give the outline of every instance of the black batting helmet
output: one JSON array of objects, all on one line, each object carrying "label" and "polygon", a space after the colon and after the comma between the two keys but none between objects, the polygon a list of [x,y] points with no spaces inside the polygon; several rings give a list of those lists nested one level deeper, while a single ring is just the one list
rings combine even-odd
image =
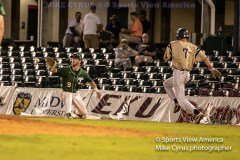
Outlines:
[{"label": "black batting helmet", "polygon": [[183,28],[179,28],[177,31],[176,35],[177,39],[188,38],[189,38],[188,31],[188,30]]}]

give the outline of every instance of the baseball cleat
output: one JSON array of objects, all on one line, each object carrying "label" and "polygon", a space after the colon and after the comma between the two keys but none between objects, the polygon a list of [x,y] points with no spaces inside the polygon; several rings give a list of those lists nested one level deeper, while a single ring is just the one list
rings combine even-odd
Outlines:
[{"label": "baseball cleat", "polygon": [[109,114],[110,118],[116,120],[126,120],[126,118],[124,118],[124,117],[119,115],[115,115]]},{"label": "baseball cleat", "polygon": [[173,112],[174,113],[175,113],[179,112],[181,108],[179,104],[175,104],[175,106]]},{"label": "baseball cleat", "polygon": [[87,119],[86,115],[78,114],[80,113],[76,110],[72,112],[74,113],[73,114],[77,116],[77,117],[74,118]]},{"label": "baseball cleat", "polygon": [[72,119],[72,117],[71,113],[66,113],[65,118],[70,119]]},{"label": "baseball cleat", "polygon": [[198,124],[199,124],[201,120],[204,116],[203,113],[199,112],[201,113],[197,114],[193,122],[193,123]]}]

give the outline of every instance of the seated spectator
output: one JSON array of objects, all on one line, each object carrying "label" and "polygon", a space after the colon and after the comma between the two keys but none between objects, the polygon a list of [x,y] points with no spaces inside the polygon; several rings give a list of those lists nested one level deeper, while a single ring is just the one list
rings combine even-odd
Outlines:
[{"label": "seated spectator", "polygon": [[151,62],[153,61],[153,57],[156,56],[156,49],[154,45],[150,44],[149,39],[149,35],[146,33],[145,32],[142,36],[142,42],[139,43],[136,47],[136,51],[138,54],[135,58],[135,62],[136,66],[139,66],[140,63],[144,63]]},{"label": "seated spectator", "polygon": [[81,21],[82,13],[80,12],[76,12],[75,15],[75,19],[71,20],[65,33],[65,35],[63,39],[63,47],[69,47],[73,46],[78,47],[83,47],[82,33],[83,31],[83,22]]},{"label": "seated spectator", "polygon": [[131,68],[132,66],[131,60],[131,56],[134,56],[138,53],[136,52],[128,46],[127,41],[126,39],[122,39],[122,40],[118,47],[116,48],[115,53],[115,67],[119,68],[122,67],[123,67],[124,70],[128,69],[126,68]]},{"label": "seated spectator", "polygon": [[111,49],[113,48],[112,43],[112,38],[114,37],[113,33],[103,29],[103,25],[101,24],[100,23],[99,30],[99,34],[98,39],[99,37],[99,42],[100,48],[104,48]]},{"label": "seated spectator", "polygon": [[130,15],[130,17],[133,22],[131,26],[130,30],[125,29],[121,29],[120,38],[120,42],[123,39],[128,39],[126,40],[130,43],[137,43],[141,41],[141,37],[143,33],[143,28],[141,22],[137,16],[136,12],[131,12]]},{"label": "seated spectator", "polygon": [[115,16],[114,14],[111,18],[110,16],[110,21],[108,23],[106,27],[106,30],[112,32],[114,36],[112,40],[114,42],[112,42],[114,47],[116,47],[119,43],[119,34],[121,30],[122,26],[117,18],[116,14]]}]

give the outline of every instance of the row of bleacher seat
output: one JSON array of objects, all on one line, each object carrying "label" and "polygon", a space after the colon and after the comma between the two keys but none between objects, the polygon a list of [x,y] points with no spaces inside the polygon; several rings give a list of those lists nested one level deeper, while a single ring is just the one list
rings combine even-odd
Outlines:
[{"label": "row of bleacher seat", "polygon": [[[163,81],[172,75],[172,70],[168,67],[172,63],[165,62],[161,59],[156,59],[145,66],[139,67],[134,66],[131,68],[124,71],[120,68],[114,68],[114,60],[115,56],[114,51],[107,52],[103,49],[96,51],[83,51],[80,49],[76,49],[67,48],[63,49],[53,48],[40,48],[36,49],[31,47],[27,50],[23,48],[13,48],[9,47],[7,50],[0,49],[0,81],[1,85],[13,85],[27,87],[50,87],[57,88],[61,87],[59,77],[47,71],[44,57],[49,56],[58,60],[59,67],[68,66],[70,62],[69,58],[72,53],[77,52],[82,53],[83,61],[83,67],[97,83],[99,88],[105,90],[123,91],[132,92],[161,93],[165,93],[163,85]],[[239,86],[239,82],[240,56],[233,55],[231,51],[220,55],[218,51],[213,53],[208,53],[208,57],[213,63],[214,67],[219,69],[222,72],[223,76],[216,79],[212,78],[210,72],[203,63],[198,63],[196,68],[191,71],[191,81],[186,86],[186,95],[197,95],[214,96],[218,95],[227,96],[238,96]],[[82,83],[82,88],[90,88],[86,84]],[[39,63],[34,62],[36,57],[41,59]],[[232,87],[226,88],[227,84]]]}]

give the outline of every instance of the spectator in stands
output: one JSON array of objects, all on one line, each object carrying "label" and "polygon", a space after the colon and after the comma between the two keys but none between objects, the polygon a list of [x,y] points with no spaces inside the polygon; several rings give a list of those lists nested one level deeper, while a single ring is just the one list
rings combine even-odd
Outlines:
[{"label": "spectator in stands", "polygon": [[156,55],[156,47],[149,42],[149,35],[146,33],[145,32],[142,36],[142,42],[139,43],[136,47],[136,52],[138,52],[134,54],[138,54],[135,58],[135,62],[136,66],[138,66],[142,63],[146,63],[151,62],[153,61],[153,57],[157,56]]},{"label": "spectator in stands", "polygon": [[113,33],[103,29],[103,25],[101,24],[100,23],[99,32],[99,38],[100,48],[104,48],[111,49],[113,48],[112,43],[113,40],[112,40],[114,36]]},{"label": "spectator in stands", "polygon": [[115,67],[119,68],[122,67],[123,67],[124,70],[128,69],[126,68],[131,68],[132,66],[131,60],[131,56],[135,56],[136,52],[128,46],[127,41],[126,39],[122,39],[122,40],[118,47],[116,48],[115,53]]},{"label": "spectator in stands", "polygon": [[145,10],[141,10],[139,14],[139,18],[141,22],[143,29],[143,33],[148,33],[150,36],[151,32],[151,26],[150,22],[146,19],[147,15]]},{"label": "spectator in stands", "polygon": [[81,21],[82,15],[82,13],[80,12],[76,12],[75,15],[75,19],[71,20],[65,33],[65,35],[63,39],[63,47],[69,47],[71,46],[80,47],[84,46],[81,44],[83,44],[82,37],[83,26],[83,22]]},{"label": "spectator in stands", "polygon": [[85,46],[85,48],[90,48],[99,49],[99,41],[97,35],[98,30],[99,32],[99,28],[101,23],[99,17],[95,14],[96,10],[96,6],[95,5],[91,5],[90,8],[90,13],[86,14],[83,21],[84,27],[83,34],[83,38]]},{"label": "spectator in stands", "polygon": [[0,0],[0,45],[1,45],[4,33],[4,17],[3,16],[5,15],[5,11],[3,5],[2,0]]},{"label": "spectator in stands", "polygon": [[119,34],[121,30],[122,26],[117,18],[116,14],[115,16],[114,14],[111,18],[110,16],[110,20],[106,27],[106,30],[112,32],[114,36],[112,40],[114,41],[112,42],[114,47],[116,47],[116,43],[118,46],[119,42]]},{"label": "spectator in stands", "polygon": [[127,39],[128,42],[133,43],[137,43],[141,41],[141,37],[143,33],[143,28],[141,22],[137,16],[136,12],[131,12],[130,15],[130,17],[133,22],[130,29],[129,30],[127,29],[121,29],[120,38],[120,42],[123,39]]}]

